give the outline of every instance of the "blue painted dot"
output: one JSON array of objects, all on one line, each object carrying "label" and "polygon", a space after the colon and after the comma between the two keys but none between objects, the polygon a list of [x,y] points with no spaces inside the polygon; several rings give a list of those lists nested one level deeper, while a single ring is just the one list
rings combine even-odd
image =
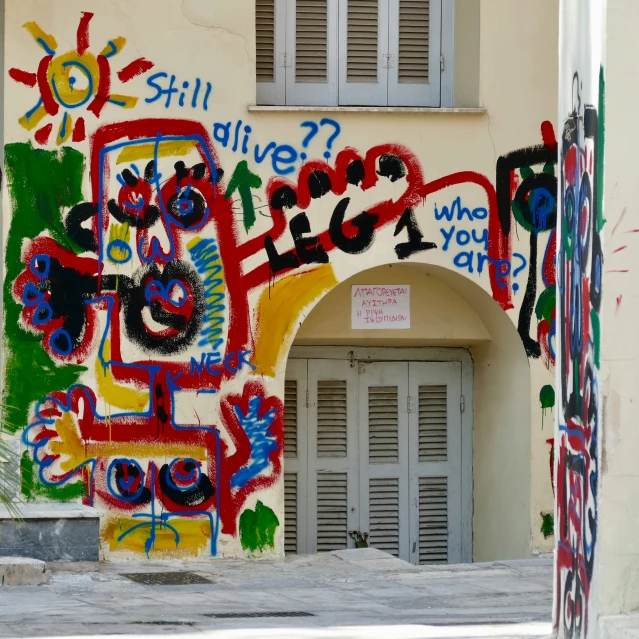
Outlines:
[{"label": "blue painted dot", "polygon": [[303,152],[301,152],[300,155],[301,160],[304,161],[306,160],[307,156],[307,154]]},{"label": "blue painted dot", "polygon": [[519,289],[519,285],[516,283],[515,282],[512,286],[514,292],[516,293]]},{"label": "blue painted dot", "polygon": [[331,156],[330,152],[326,151],[327,152],[323,152],[325,153],[323,154],[326,159],[329,159]]}]

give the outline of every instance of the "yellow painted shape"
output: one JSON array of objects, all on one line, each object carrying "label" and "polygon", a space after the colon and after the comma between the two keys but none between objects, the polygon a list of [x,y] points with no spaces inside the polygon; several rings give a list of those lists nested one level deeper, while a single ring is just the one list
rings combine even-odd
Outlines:
[{"label": "yellow painted shape", "polygon": [[58,131],[56,140],[58,145],[62,144],[68,140],[73,130],[73,122],[72,118],[69,114],[65,113],[62,118]]},{"label": "yellow painted shape", "polygon": [[[168,524],[177,530],[180,540],[176,548],[175,533],[164,526],[157,524],[155,530],[155,543],[149,555],[179,557],[196,556],[210,546],[211,531],[209,518],[175,517],[169,519]],[[145,554],[145,544],[150,534],[150,526],[139,528],[118,541],[119,537],[132,527],[144,522],[145,518],[120,518],[114,517],[109,519],[102,533],[111,550],[128,550]]]},{"label": "yellow painted shape", "polygon": [[27,130],[30,131],[36,127],[40,122],[47,114],[45,107],[42,104],[29,118],[26,114],[17,120],[21,126]]},{"label": "yellow painted shape", "polygon": [[[99,358],[96,358],[95,369],[98,393],[104,398],[105,402],[113,406],[131,411],[142,412],[150,401],[149,392],[144,392],[116,383],[111,372],[110,365],[103,367]],[[110,341],[106,339],[102,351],[102,356],[107,363],[110,359]]]},{"label": "yellow painted shape", "polygon": [[[120,240],[128,244],[130,241],[130,228],[128,223],[121,224],[115,223],[111,223],[109,229],[109,243],[107,247],[106,255],[108,260],[117,265],[123,264],[131,258],[133,248],[129,247],[129,253],[126,252],[125,249],[117,245],[112,246],[111,243],[115,240]],[[116,283],[116,291],[117,289],[117,281]]]},{"label": "yellow painted shape", "polygon": [[137,97],[118,94],[111,94],[109,97],[109,101],[116,104],[116,106],[120,106],[122,108],[133,108],[137,103],[139,98]]},{"label": "yellow painted shape", "polygon": [[[148,159],[153,159],[155,155],[156,143],[143,143],[141,144],[124,147],[117,157],[116,164],[129,163],[137,160]],[[186,155],[196,147],[196,143],[189,140],[183,141],[174,141],[160,142],[158,149],[158,157],[178,156],[182,156]]]},{"label": "yellow painted shape", "polygon": [[294,327],[303,309],[319,297],[333,288],[338,283],[330,263],[302,273],[290,275],[278,281],[270,289],[266,288],[261,294],[258,305],[258,333],[252,363],[258,368],[255,373],[275,377],[275,369],[284,347],[292,337]]},{"label": "yellow painted shape", "polygon": [[55,455],[61,455],[63,458],[60,463],[61,470],[68,472],[78,467],[90,458],[87,454],[86,448],[82,440],[74,417],[72,413],[66,412],[55,422],[55,429],[58,434],[59,438],[51,441],[49,445],[51,452]]},{"label": "yellow painted shape", "polygon": [[52,50],[55,51],[58,46],[57,42],[53,35],[48,34],[43,31],[37,23],[32,21],[33,22],[26,22],[23,26],[32,36],[36,42],[40,39]]},{"label": "yellow painted shape", "polygon": [[[193,458],[204,461],[208,458],[206,449],[202,446],[176,443],[153,443],[106,441],[107,442],[91,443],[86,446],[88,458],[118,456],[126,456],[138,459],[157,459],[166,456],[184,458]],[[131,429],[131,437],[135,439],[135,430]]]},{"label": "yellow painted shape", "polygon": [[[84,102],[97,93],[99,81],[99,69],[96,58],[91,52],[86,52],[81,56],[73,50],[52,59],[47,71],[47,78],[53,92],[54,98],[63,106],[72,108]],[[81,80],[82,88],[78,88],[78,83],[71,82],[72,72],[74,77],[84,76]]]},{"label": "yellow painted shape", "polygon": [[[122,36],[118,36],[112,39],[104,48],[100,53],[100,55],[107,55],[107,54],[111,57],[118,54],[124,47],[126,43],[126,38]],[[115,51],[112,50],[112,44],[115,48]]]}]

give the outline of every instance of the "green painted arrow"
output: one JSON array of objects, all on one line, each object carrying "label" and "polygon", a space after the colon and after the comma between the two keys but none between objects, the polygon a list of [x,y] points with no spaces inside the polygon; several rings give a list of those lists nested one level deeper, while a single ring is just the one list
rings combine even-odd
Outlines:
[{"label": "green painted arrow", "polygon": [[261,187],[262,181],[259,176],[251,172],[248,166],[247,161],[243,160],[238,163],[229,183],[225,193],[225,198],[229,199],[232,194],[236,191],[239,193],[243,210],[243,221],[246,232],[254,225],[256,218],[251,189],[256,189]]}]

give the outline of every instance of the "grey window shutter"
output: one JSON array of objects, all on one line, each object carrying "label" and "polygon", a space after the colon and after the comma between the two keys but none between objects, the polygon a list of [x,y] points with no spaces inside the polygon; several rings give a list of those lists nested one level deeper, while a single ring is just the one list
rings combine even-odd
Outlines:
[{"label": "grey window shutter", "polygon": [[389,52],[392,57],[392,66],[389,70],[388,91],[388,105],[393,106],[422,106],[439,107],[440,101],[441,10],[442,0],[389,0]]},{"label": "grey window shutter", "polygon": [[395,463],[399,461],[399,447],[398,390],[397,386],[369,386],[368,391],[368,412],[369,462],[373,464],[382,463]]},{"label": "grey window shutter", "polygon": [[298,384],[297,380],[291,379],[286,379],[285,384],[284,419],[284,457],[298,458]]},{"label": "grey window shutter", "polygon": [[409,387],[415,409],[409,413],[409,463],[411,474],[409,485],[410,501],[419,505],[416,513],[411,508],[411,562],[416,563],[459,563],[465,555],[462,545],[462,472],[461,363],[457,362],[409,362]]},{"label": "grey window shutter", "polygon": [[317,552],[324,552],[348,548],[348,486],[347,473],[317,473]]},{"label": "grey window shutter", "polygon": [[448,494],[446,477],[419,477],[419,564],[448,563]]},{"label": "grey window shutter", "polygon": [[340,32],[339,69],[340,78],[339,87],[339,105],[364,105],[385,106],[387,102],[387,87],[388,69],[383,63],[383,57],[388,51],[388,0],[343,0],[340,6],[339,25]]},{"label": "grey window shutter", "polygon": [[292,55],[291,66],[287,67],[286,94],[286,103],[290,105],[330,106],[337,104],[337,34],[338,0],[288,0],[287,7],[288,26],[287,31],[287,52]]},{"label": "grey window shutter", "polygon": [[257,103],[264,105],[285,105],[285,75],[284,60],[286,33],[286,0],[256,0],[256,69],[257,91]]},{"label": "grey window shutter", "polygon": [[357,372],[347,361],[335,360],[308,360],[308,373],[309,406],[308,411],[308,496],[306,506],[308,513],[308,522],[307,526],[311,553],[341,549],[354,545],[347,532],[359,528],[358,444],[357,417]]},{"label": "grey window shutter", "polygon": [[448,428],[447,407],[447,385],[428,386],[420,385],[418,399],[419,456],[419,462],[447,461],[447,432]]},{"label": "grey window shutter", "polygon": [[400,492],[399,477],[389,478],[371,478],[369,482],[369,517],[370,535],[369,542],[370,546],[387,552],[399,558],[400,550]]},{"label": "grey window shutter", "polygon": [[369,544],[373,547],[386,551],[405,560],[409,560],[409,439],[408,416],[406,409],[408,390],[408,364],[404,362],[360,362],[358,368],[359,372],[360,488],[361,499],[360,516],[362,531],[369,533]]},{"label": "grey window shutter", "polygon": [[345,380],[319,380],[317,387],[317,458],[324,458],[331,457],[338,458],[346,458],[348,453],[347,438],[347,385]]},{"label": "grey window shutter", "polygon": [[285,554],[297,554],[298,550],[298,506],[298,489],[297,474],[284,472],[284,506],[285,515],[284,538]]},{"label": "grey window shutter", "polygon": [[307,374],[307,360],[289,359],[286,369],[284,392],[284,537],[285,553],[308,553],[307,518],[305,508],[308,482],[307,459],[307,410],[306,406]]}]

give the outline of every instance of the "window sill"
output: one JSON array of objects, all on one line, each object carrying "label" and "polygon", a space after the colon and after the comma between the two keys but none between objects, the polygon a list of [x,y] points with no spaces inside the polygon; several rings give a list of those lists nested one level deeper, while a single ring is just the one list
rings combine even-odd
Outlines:
[{"label": "window sill", "polygon": [[248,105],[248,112],[319,112],[352,113],[412,113],[435,114],[455,114],[478,115],[485,114],[488,110],[483,107],[461,107],[457,108],[443,107],[410,107],[356,106],[272,106]]}]

